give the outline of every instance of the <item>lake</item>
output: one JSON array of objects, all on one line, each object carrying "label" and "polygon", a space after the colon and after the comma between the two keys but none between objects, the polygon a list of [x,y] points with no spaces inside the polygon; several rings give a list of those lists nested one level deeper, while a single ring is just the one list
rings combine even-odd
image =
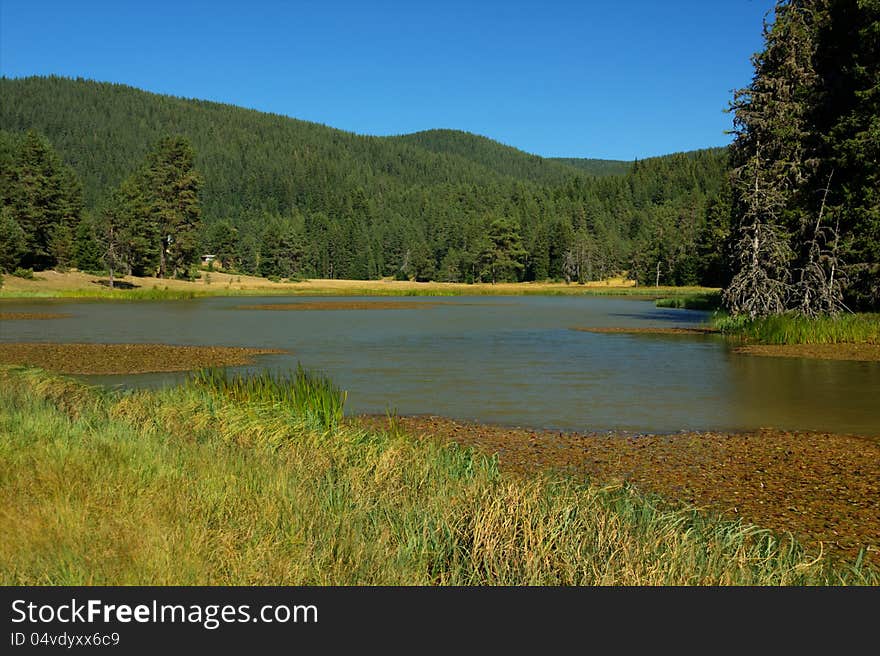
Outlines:
[{"label": "lake", "polygon": [[[571,330],[576,327],[688,327],[705,321],[703,312],[656,308],[652,302],[627,298],[580,296],[380,298],[224,297],[164,302],[41,301],[3,302],[4,311],[62,311],[74,315],[66,319],[0,322],[0,341],[151,343],[287,348],[289,354],[260,356],[256,365],[236,370],[293,368],[297,363],[329,374],[348,394],[347,413],[437,414],[464,420],[570,431],[676,432],[682,430],[745,430],[763,427],[880,435],[880,363],[760,357],[738,354],[720,336],[600,334]],[[407,303],[422,309],[281,311],[240,309],[251,304],[288,304],[312,302]],[[186,374],[146,374],[133,376],[83,376],[87,381],[112,386],[159,386],[180,380]]]}]

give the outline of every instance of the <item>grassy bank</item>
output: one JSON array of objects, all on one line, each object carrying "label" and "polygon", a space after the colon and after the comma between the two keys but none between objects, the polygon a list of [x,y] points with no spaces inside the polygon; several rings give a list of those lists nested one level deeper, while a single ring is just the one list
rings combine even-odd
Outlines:
[{"label": "grassy bank", "polygon": [[738,337],[753,343],[769,345],[783,345],[806,344],[822,345],[827,344],[880,344],[880,314],[843,314],[833,317],[822,317],[811,319],[793,315],[779,315],[751,320],[745,317],[732,317],[720,313],[712,318],[713,325],[723,333],[734,337]]},{"label": "grassy bank", "polygon": [[837,565],[805,553],[795,542],[741,522],[720,521],[690,510],[670,509],[658,499],[641,496],[628,486],[594,488],[565,477],[520,477],[503,473],[494,458],[432,440],[415,440],[396,428],[367,430],[339,423],[344,396],[326,379],[300,371],[290,379],[240,380],[208,372],[175,389],[112,395],[33,370],[0,369],[0,564],[1,584],[485,584],[592,585],[755,584],[759,585],[880,584],[877,571],[861,564]]},{"label": "grassy bank", "polygon": [[752,319],[743,316],[732,317],[722,310],[721,292],[716,290],[691,294],[670,295],[655,301],[656,307],[698,310],[714,312],[707,326],[724,334],[753,344],[768,345],[814,345],[857,344],[880,345],[880,314],[842,314],[832,317],[807,318],[793,314],[788,314]]}]

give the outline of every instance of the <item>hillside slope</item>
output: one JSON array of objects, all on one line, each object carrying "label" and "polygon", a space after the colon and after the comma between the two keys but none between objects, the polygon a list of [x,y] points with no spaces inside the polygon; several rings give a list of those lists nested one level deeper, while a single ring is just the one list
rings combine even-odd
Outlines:
[{"label": "hillside slope", "polygon": [[[453,130],[436,130],[391,137],[361,136],[319,124],[224,104],[155,94],[123,85],[57,77],[0,78],[0,161],[11,167],[16,144],[27,129],[40,132],[82,181],[87,215],[106,202],[120,182],[141,167],[154,144],[165,135],[184,135],[195,149],[195,164],[205,181],[201,194],[204,250],[216,251],[210,226],[227,223],[236,230],[234,259],[242,271],[284,276],[295,273],[311,277],[372,278],[391,275],[452,281],[481,280],[498,252],[490,248],[493,238],[517,256],[505,265],[503,280],[587,279],[628,271],[645,279],[661,258],[664,283],[701,283],[695,256],[694,243],[706,224],[706,205],[723,189],[726,157],[722,149],[684,153],[632,163],[585,160],[560,161],[538,157],[480,136]],[[269,250],[285,265],[271,271],[262,266]],[[492,225],[499,221],[513,228],[513,241],[502,235],[507,228]]]}]

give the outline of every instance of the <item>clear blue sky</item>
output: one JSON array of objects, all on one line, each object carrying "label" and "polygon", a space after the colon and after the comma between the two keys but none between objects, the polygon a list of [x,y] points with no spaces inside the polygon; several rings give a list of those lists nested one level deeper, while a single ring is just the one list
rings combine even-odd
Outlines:
[{"label": "clear blue sky", "polygon": [[729,143],[730,115],[723,113],[733,89],[748,84],[752,73],[749,56],[761,47],[761,23],[773,0],[483,1],[265,1],[65,0],[0,0],[0,72],[7,77],[53,74],[122,83],[160,93],[213,100],[279,113],[363,134],[398,134],[433,128],[465,129],[539,155],[630,159]]}]

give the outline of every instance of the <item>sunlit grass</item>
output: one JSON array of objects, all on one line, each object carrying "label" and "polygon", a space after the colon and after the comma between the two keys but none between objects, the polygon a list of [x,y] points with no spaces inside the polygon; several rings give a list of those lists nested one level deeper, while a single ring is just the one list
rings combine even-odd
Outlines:
[{"label": "sunlit grass", "polygon": [[633,286],[526,283],[493,285],[485,284],[420,283],[399,287],[375,281],[364,281],[364,285],[324,286],[319,280],[306,283],[292,283],[282,286],[238,288],[231,285],[219,284],[212,286],[197,285],[192,288],[168,287],[122,288],[112,289],[102,286],[70,288],[12,289],[0,288],[0,299],[84,299],[140,301],[185,300],[210,297],[237,296],[369,296],[373,297],[480,296],[611,296],[655,298],[674,298],[695,296],[716,291],[709,288],[693,287],[639,287]]},{"label": "sunlit grass", "polygon": [[[315,417],[334,417],[341,395],[326,378],[300,371],[287,378],[235,379],[209,371],[176,388],[122,394],[96,391],[38,371],[0,368],[0,584],[363,585],[725,585],[879,584],[877,571],[860,562],[839,565],[806,553],[793,540],[738,521],[723,521],[692,510],[674,509],[629,487],[594,487],[566,477],[519,478],[500,472],[496,460],[460,447],[417,440],[400,431],[369,431]],[[314,412],[315,406],[335,408],[331,413]]]},{"label": "sunlit grass", "polygon": [[833,317],[822,317],[811,319],[795,315],[778,315],[750,320],[745,317],[732,317],[720,313],[712,319],[713,325],[726,334],[739,337],[755,343],[776,345],[785,344],[880,344],[880,314],[843,314]]}]

